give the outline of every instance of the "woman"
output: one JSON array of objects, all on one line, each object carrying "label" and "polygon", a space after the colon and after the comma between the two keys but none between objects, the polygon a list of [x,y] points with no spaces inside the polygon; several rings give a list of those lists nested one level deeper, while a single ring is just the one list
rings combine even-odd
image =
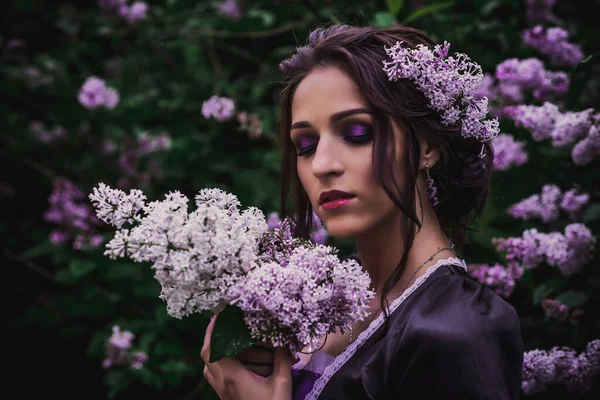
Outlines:
[{"label": "woman", "polygon": [[[281,130],[283,151],[282,210],[291,192],[297,218],[296,235],[306,237],[311,227],[313,209],[334,238],[354,237],[361,264],[370,275],[376,294],[368,318],[355,324],[349,331],[327,335],[320,350],[299,354],[291,373],[292,356],[277,348],[273,375],[264,380],[244,367],[237,358],[206,365],[205,377],[223,399],[386,399],[422,397],[429,399],[515,399],[519,397],[523,350],[518,316],[510,305],[467,275],[464,261],[456,256],[454,244],[462,244],[468,223],[481,212],[488,192],[493,156],[490,140],[497,132],[497,122],[484,119],[488,105],[470,96],[480,83],[480,69],[459,56],[449,60],[447,46],[434,48],[432,41],[420,31],[409,28],[382,29],[336,26],[311,32],[308,45],[297,49],[294,55],[280,64],[285,86],[281,98]],[[203,349],[203,360],[209,355],[210,324]],[[244,356],[259,360],[264,357],[258,351]]]}]

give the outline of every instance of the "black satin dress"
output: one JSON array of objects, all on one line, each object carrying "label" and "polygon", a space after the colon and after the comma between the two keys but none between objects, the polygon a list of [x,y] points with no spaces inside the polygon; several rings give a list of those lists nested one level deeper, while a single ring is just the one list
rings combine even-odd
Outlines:
[{"label": "black satin dress", "polygon": [[379,317],[338,357],[329,356],[327,367],[318,371],[305,369],[293,371],[294,400],[309,399],[333,400],[394,399],[451,399],[506,400],[519,398],[523,357],[523,348],[519,319],[513,307],[488,288],[483,286],[466,274],[464,261],[455,258],[444,261],[429,269],[403,296],[392,303],[389,329],[386,333]]}]

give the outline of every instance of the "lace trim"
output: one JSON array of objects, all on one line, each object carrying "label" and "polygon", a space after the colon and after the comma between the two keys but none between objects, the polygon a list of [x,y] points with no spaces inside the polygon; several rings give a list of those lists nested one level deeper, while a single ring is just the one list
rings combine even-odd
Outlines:
[{"label": "lace trim", "polygon": [[[375,319],[370,324],[357,338],[354,342],[353,342],[326,367],[322,374],[316,381],[312,389],[305,398],[305,400],[316,400],[321,393],[325,386],[331,378],[356,352],[366,341],[369,338],[380,328],[384,321],[384,314],[382,313]],[[427,269],[425,273],[416,280],[402,295],[392,302],[389,308],[389,314],[393,313],[404,301],[409,296],[430,276],[441,266],[449,264],[453,264],[468,270],[465,261],[455,257],[444,259],[443,258]]]}]

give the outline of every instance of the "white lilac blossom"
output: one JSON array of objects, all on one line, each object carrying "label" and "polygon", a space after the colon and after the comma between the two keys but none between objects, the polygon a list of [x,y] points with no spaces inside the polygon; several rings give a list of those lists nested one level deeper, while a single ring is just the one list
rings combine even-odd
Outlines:
[{"label": "white lilac blossom", "polygon": [[575,392],[586,393],[590,391],[593,379],[600,373],[600,339],[594,339],[588,343],[584,351],[579,354],[573,349],[566,347],[554,347],[550,350],[535,349],[524,353],[521,388],[524,394],[529,395],[545,391],[549,385],[565,385],[569,392]]},{"label": "white lilac blossom", "polygon": [[368,301],[373,298],[374,292],[369,289],[371,279],[355,260],[340,261],[332,247],[320,245],[312,247],[299,246],[293,250],[286,266],[273,262],[268,262],[251,271],[245,280],[232,287],[232,303],[242,309],[245,314],[245,320],[254,338],[271,343],[275,346],[287,346],[291,349],[298,351],[305,347],[315,348],[326,333],[333,333],[338,326],[343,330],[349,326],[351,322],[365,318]]},{"label": "white lilac blossom", "polygon": [[533,96],[539,100],[547,100],[558,95],[563,95],[567,93],[569,86],[569,79],[567,74],[561,71],[550,71],[545,69],[543,62],[536,58],[531,58],[520,60],[516,58],[506,59],[496,67],[495,77],[499,80],[498,88],[505,84],[506,96],[510,96],[515,100],[523,97],[520,89],[529,90],[533,90]]},{"label": "white lilac blossom", "polygon": [[518,280],[520,279],[523,274],[523,269],[516,263],[511,263],[506,267],[498,263],[492,266],[485,264],[468,264],[468,270],[471,275],[480,282],[492,288],[497,294],[506,298],[511,295]]},{"label": "white lilac blossom", "polygon": [[99,78],[93,76],[88,78],[81,88],[78,95],[79,102],[86,108],[91,109],[95,109],[99,107],[104,107],[110,109],[114,109],[119,101],[119,95],[115,89],[106,86],[105,81]]},{"label": "white lilac blossom", "polygon": [[[131,190],[129,194],[100,183],[89,196],[95,207],[99,218],[105,222],[118,228],[114,237],[107,245],[105,254],[112,258],[128,257],[135,261],[150,261],[162,289],[160,297],[167,303],[167,311],[172,317],[179,318],[195,312],[206,310],[217,312],[227,304],[229,287],[234,284],[256,265],[259,238],[266,232],[267,227],[262,211],[252,207],[242,211],[238,209],[239,203],[236,197],[217,189],[204,189],[196,197],[196,210],[188,214],[187,208],[188,198],[177,191],[166,194],[165,200],[145,203],[145,197],[140,190]],[[126,224],[135,225],[130,229],[121,228]]]},{"label": "white lilac blossom", "polygon": [[526,163],[528,159],[528,155],[524,148],[526,142],[522,141],[516,141],[513,135],[506,134],[499,134],[492,142],[494,149],[494,158],[493,163],[495,170],[504,171],[514,166],[520,166]]},{"label": "white lilac blossom", "polygon": [[[325,244],[329,236],[328,232],[322,222],[319,218],[316,213],[312,212],[312,227],[309,236],[312,241],[317,244]],[[267,222],[271,230],[278,226],[278,224],[282,222],[280,217],[277,212],[272,212],[269,216]]]},{"label": "white lilac blossom", "polygon": [[580,62],[583,58],[582,50],[579,46],[568,41],[568,32],[562,28],[558,27],[544,28],[541,24],[534,27],[523,32],[523,41],[543,54],[549,57],[552,63],[557,66],[564,67],[571,67]]},{"label": "white lilac blossom", "polygon": [[564,233],[557,232],[545,233],[540,232],[535,229],[529,229],[523,232],[522,237],[496,238],[492,240],[499,251],[505,252],[506,261],[519,263],[524,269],[532,269],[544,262],[559,269],[563,275],[571,275],[580,272],[583,268],[592,258],[592,253],[595,249],[596,239],[585,225],[578,223],[573,223],[566,226]]},{"label": "white lilac blossom", "polygon": [[488,112],[488,98],[477,98],[483,82],[483,74],[480,66],[474,62],[465,54],[457,53],[453,56],[448,56],[450,44],[445,41],[443,46],[438,45],[432,50],[422,44],[413,49],[402,47],[402,42],[397,42],[394,46],[384,48],[390,60],[383,60],[384,69],[390,81],[405,79],[412,81],[428,100],[431,108],[439,112],[444,125],[448,126],[461,123],[461,135],[465,138],[472,138],[482,141],[492,140],[499,132],[499,123],[497,119],[485,119]]},{"label": "white lilac blossom", "polygon": [[233,100],[225,97],[221,97],[214,95],[207,100],[203,103],[202,110],[202,114],[206,119],[213,118],[220,122],[225,121],[230,119],[234,116],[235,112],[235,104]]}]

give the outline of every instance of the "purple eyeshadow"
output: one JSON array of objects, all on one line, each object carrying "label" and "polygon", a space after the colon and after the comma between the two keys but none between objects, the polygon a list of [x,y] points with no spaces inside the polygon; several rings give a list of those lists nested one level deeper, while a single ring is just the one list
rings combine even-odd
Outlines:
[{"label": "purple eyeshadow", "polygon": [[348,132],[350,136],[361,136],[366,134],[367,132],[364,125],[360,124],[350,124],[349,127]]},{"label": "purple eyeshadow", "polygon": [[311,138],[306,137],[302,137],[299,141],[298,144],[301,149],[309,146],[315,143],[314,142]]}]

